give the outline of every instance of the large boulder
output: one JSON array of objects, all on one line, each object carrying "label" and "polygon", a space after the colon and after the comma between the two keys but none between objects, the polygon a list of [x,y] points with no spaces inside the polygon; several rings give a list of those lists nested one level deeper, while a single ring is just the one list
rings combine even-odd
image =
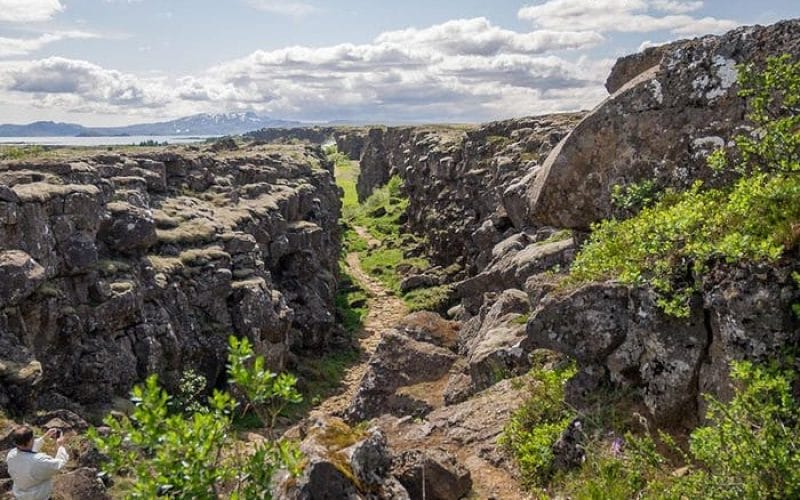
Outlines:
[{"label": "large boulder", "polygon": [[387,413],[402,415],[419,415],[429,412],[436,403],[431,400],[442,396],[443,386],[439,392],[424,383],[437,381],[446,375],[457,358],[455,354],[448,350],[429,343],[415,340],[399,331],[391,329],[383,333],[381,340],[370,360],[368,368],[345,414],[347,420],[353,422],[363,421]]},{"label": "large boulder", "polygon": [[366,499],[383,500],[410,500],[407,491],[390,473],[391,457],[386,438],[382,432],[376,428],[365,431],[354,429],[338,418],[321,417],[308,423],[305,437],[299,446],[305,460],[302,474],[297,478],[292,478],[283,473],[274,486],[275,498],[290,500],[362,500]]},{"label": "large boulder", "polygon": [[581,372],[567,385],[567,399],[579,407],[591,402],[599,386],[609,383],[637,391],[655,420],[666,423],[693,423],[697,415],[697,375],[711,339],[702,309],[696,300],[687,319],[668,316],[657,307],[655,295],[650,291],[609,282],[583,286],[567,294],[558,294],[545,298],[532,314],[527,326],[527,339],[521,345],[527,353],[536,348],[545,348],[564,353],[577,360]]},{"label": "large boulder", "polygon": [[541,172],[529,186],[530,224],[585,229],[596,221],[610,217],[614,212],[611,200],[612,187],[653,179],[659,187],[686,188],[697,180],[716,181],[705,161],[708,153],[725,144],[745,125],[746,101],[737,94],[737,65],[744,62],[763,63],[768,56],[800,53],[800,20],[792,20],[765,27],[743,27],[721,36],[710,36],[672,44],[660,50],[652,50],[635,59],[625,58],[613,72],[609,88],[616,91],[580,123],[549,155]]},{"label": "large boulder", "polygon": [[98,477],[98,471],[93,469],[86,468],[82,468],[71,472],[57,475],[53,482],[53,493],[52,498],[55,500],[104,500],[112,498],[106,491],[104,484]]}]

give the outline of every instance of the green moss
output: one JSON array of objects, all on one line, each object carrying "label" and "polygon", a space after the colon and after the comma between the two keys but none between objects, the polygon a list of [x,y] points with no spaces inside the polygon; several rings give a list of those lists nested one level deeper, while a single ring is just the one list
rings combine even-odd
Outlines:
[{"label": "green moss", "polygon": [[154,269],[158,273],[172,274],[184,268],[184,265],[178,257],[168,257],[156,255],[150,255],[146,257],[146,259]]},{"label": "green moss", "polygon": [[520,325],[526,325],[530,317],[530,313],[525,313],[527,314],[522,314],[516,317],[511,321],[513,324]]},{"label": "green moss", "polygon": [[126,281],[117,282],[111,283],[110,287],[113,292],[117,294],[123,294],[133,290],[135,285],[131,282]]},{"label": "green moss", "polygon": [[180,223],[178,227],[171,229],[157,229],[157,236],[160,243],[177,244],[194,244],[212,241],[216,235],[216,227],[210,220],[202,218],[198,218]]},{"label": "green moss", "polygon": [[179,257],[181,263],[191,266],[201,266],[213,260],[230,260],[232,257],[219,246],[214,245],[205,248],[193,249],[187,250],[181,253]]},{"label": "green moss", "polygon": [[123,273],[127,273],[131,271],[132,267],[131,263],[126,261],[107,259],[97,261],[97,269],[104,277],[108,277]]}]

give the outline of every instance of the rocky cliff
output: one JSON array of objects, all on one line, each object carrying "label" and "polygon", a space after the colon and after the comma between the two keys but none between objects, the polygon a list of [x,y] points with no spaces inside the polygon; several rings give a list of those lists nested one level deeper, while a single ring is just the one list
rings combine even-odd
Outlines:
[{"label": "rocky cliff", "polygon": [[340,244],[337,224],[340,204],[333,176],[319,149],[297,146],[257,146],[212,154],[192,148],[144,153],[58,152],[55,157],[0,164],[0,401],[0,405],[19,412],[31,406],[69,408],[106,402],[114,396],[126,396],[132,385],[151,373],[158,373],[168,386],[174,384],[185,369],[194,368],[215,385],[224,371],[227,335],[234,334],[250,338],[276,369],[284,366],[291,349],[317,348],[331,341],[335,333],[334,301]]},{"label": "rocky cliff", "polygon": [[472,274],[489,264],[491,248],[509,234],[524,229],[525,220],[519,215],[520,204],[515,196],[515,185],[537,171],[541,162],[551,150],[582,116],[578,113],[519,119],[491,123],[478,127],[458,126],[374,128],[368,131],[360,157],[361,171],[358,182],[359,197],[364,200],[377,187],[386,183],[391,176],[401,176],[410,201],[407,226],[412,231],[426,237],[430,256],[440,265],[462,264]]},{"label": "rocky cliff", "polygon": [[708,153],[731,142],[736,134],[750,129],[746,100],[738,95],[737,65],[745,62],[759,66],[769,57],[786,53],[800,56],[800,22],[795,20],[764,27],[744,27],[726,34],[676,42],[620,59],[607,81],[611,96],[587,115],[559,115],[500,122],[474,128],[386,128],[369,130],[362,153],[359,195],[363,198],[393,175],[402,177],[409,197],[408,228],[426,237],[429,252],[440,264],[463,263],[465,270],[453,287],[462,304],[450,312],[463,323],[457,346],[464,363],[455,363],[444,399],[455,404],[497,381],[498,374],[509,376],[528,370],[531,351],[543,347],[567,354],[579,361],[580,373],[570,384],[568,397],[577,405],[599,390],[624,388],[639,398],[656,421],[693,425],[702,413],[704,392],[724,397],[731,391],[726,373],[731,359],[766,361],[800,342],[800,324],[790,309],[800,296],[790,274],[798,269],[797,254],[789,253],[778,264],[716,264],[695,297],[688,320],[668,317],[656,306],[652,290],[610,283],[590,284],[565,294],[558,286],[592,223],[618,214],[611,201],[613,188],[650,180],[658,188],[686,188],[698,179],[712,185],[730,182],[730,177],[715,176],[705,163]]}]

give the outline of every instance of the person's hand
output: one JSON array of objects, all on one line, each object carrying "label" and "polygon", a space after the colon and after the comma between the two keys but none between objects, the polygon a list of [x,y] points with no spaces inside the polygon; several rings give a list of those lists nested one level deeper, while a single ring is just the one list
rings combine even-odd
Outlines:
[{"label": "person's hand", "polygon": [[44,437],[47,438],[54,438],[58,436],[59,436],[60,431],[58,430],[60,429],[52,428],[45,433]]},{"label": "person's hand", "polygon": [[67,442],[67,438],[65,435],[61,435],[56,441],[57,445],[60,446],[65,446]]}]

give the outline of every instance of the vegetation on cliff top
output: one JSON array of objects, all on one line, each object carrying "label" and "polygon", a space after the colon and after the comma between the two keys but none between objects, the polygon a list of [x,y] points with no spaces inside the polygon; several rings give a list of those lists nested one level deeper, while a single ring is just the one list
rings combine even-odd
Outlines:
[{"label": "vegetation on cliff top", "polygon": [[700,181],[686,192],[665,191],[656,198],[649,187],[615,195],[628,208],[639,203],[646,205],[638,214],[626,220],[611,219],[595,225],[590,239],[578,255],[571,269],[570,283],[614,278],[628,284],[652,286],[661,296],[659,303],[666,312],[678,316],[688,316],[689,298],[700,287],[702,276],[713,261],[776,260],[800,241],[800,85],[800,64],[786,56],[770,59],[765,70],[757,73],[751,66],[740,66],[740,94],[749,98],[751,110],[749,117],[756,128],[751,134],[737,136],[734,147],[714,153],[708,161],[718,171],[733,171],[740,176],[730,187],[706,189]]}]

